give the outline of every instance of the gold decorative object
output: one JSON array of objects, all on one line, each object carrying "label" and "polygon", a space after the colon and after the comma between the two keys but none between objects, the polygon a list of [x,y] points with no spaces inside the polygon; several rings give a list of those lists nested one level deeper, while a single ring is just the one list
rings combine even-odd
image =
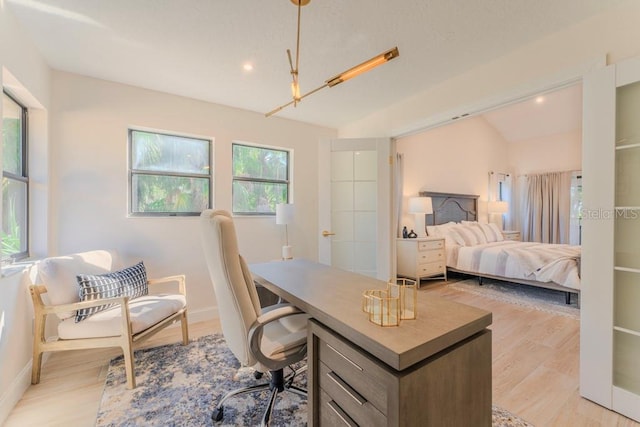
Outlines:
[{"label": "gold decorative object", "polygon": [[400,316],[401,320],[412,320],[417,318],[417,288],[416,281],[408,279],[402,278],[396,280],[396,283],[390,282],[388,283],[388,287],[390,295],[399,298],[400,304]]},{"label": "gold decorative object", "polygon": [[400,303],[398,297],[391,296],[387,290],[366,290],[363,294],[362,308],[368,315],[368,320],[380,326],[398,326],[400,321]]},{"label": "gold decorative object", "polygon": [[417,318],[417,286],[414,280],[401,278],[393,282],[387,282],[387,289],[377,289],[367,290],[363,292],[362,305],[362,310],[367,313],[370,321],[381,326],[398,326],[401,320],[412,320]]}]

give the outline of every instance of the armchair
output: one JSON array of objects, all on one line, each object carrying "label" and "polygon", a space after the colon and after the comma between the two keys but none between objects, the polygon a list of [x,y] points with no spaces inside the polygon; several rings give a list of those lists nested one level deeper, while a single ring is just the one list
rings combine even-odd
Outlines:
[{"label": "armchair", "polygon": [[235,230],[232,218],[226,211],[216,210],[205,210],[201,215],[202,240],[205,256],[217,301],[223,333],[229,347],[243,366],[255,367],[257,373],[270,372],[270,382],[230,391],[220,400],[211,417],[215,422],[223,419],[224,402],[235,395],[269,389],[272,394],[262,419],[262,425],[267,425],[278,394],[284,391],[291,391],[306,398],[307,394],[305,390],[292,385],[293,377],[306,369],[302,368],[285,378],[283,368],[301,360],[306,356],[307,324],[308,316],[290,304],[278,304],[261,309],[253,278],[244,259],[239,255]]},{"label": "armchair", "polygon": [[[33,345],[32,384],[39,384],[43,353],[49,351],[111,347],[121,347],[124,355],[127,384],[127,388],[135,388],[136,384],[135,379],[133,353],[134,346],[169,325],[179,320],[182,326],[182,340],[184,345],[188,344],[188,334],[185,277],[180,275],[157,279],[147,280],[147,286],[152,287],[160,283],[172,283],[178,287],[177,293],[149,294],[132,299],[128,296],[119,296],[80,302],[77,275],[101,275],[121,270],[122,266],[117,253],[113,251],[96,250],[72,255],[48,258],[36,264],[37,277],[43,284],[34,284],[29,287],[34,309],[34,341]],[[47,340],[46,334],[48,315],[56,315],[59,320],[56,340]],[[76,321],[76,312],[83,309],[91,311],[109,304],[113,305],[89,316],[81,321]]]}]

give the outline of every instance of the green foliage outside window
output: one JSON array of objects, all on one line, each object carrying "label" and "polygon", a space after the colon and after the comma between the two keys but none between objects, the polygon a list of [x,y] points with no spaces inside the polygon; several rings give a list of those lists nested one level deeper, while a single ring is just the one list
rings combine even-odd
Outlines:
[{"label": "green foliage outside window", "polygon": [[27,203],[28,181],[24,168],[26,162],[23,158],[26,142],[24,138],[26,134],[26,108],[22,106],[7,94],[3,92],[2,105],[2,149],[3,155],[2,170],[3,174],[2,183],[2,228],[0,232],[0,237],[2,241],[1,254],[3,260],[28,256],[28,243],[27,226],[28,210]]},{"label": "green foliage outside window", "polygon": [[131,213],[135,215],[196,215],[211,206],[210,199],[211,170],[210,157],[211,142],[207,140],[141,131],[130,130],[131,148]]},{"label": "green foliage outside window", "polygon": [[274,214],[276,203],[288,203],[289,181],[289,151],[237,144],[233,144],[233,182],[232,186],[233,200],[233,212],[237,214]]}]

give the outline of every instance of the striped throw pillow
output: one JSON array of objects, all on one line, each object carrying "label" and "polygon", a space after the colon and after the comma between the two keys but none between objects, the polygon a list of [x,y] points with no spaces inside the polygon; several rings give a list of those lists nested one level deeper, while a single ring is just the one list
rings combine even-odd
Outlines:
[{"label": "striped throw pillow", "polygon": [[[82,274],[77,276],[77,280],[79,285],[79,291],[80,301],[89,301],[124,296],[128,296],[132,299],[148,294],[148,286],[146,270],[142,261],[137,264],[119,271],[96,275],[88,275]],[[99,306],[91,307],[78,310],[75,317],[75,321],[79,322],[94,314],[107,309],[113,306],[113,304],[107,304]]]}]

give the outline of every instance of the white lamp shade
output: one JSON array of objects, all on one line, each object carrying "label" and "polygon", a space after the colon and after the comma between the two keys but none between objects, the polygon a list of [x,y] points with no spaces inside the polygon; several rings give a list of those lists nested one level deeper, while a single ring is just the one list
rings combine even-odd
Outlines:
[{"label": "white lamp shade", "polygon": [[408,212],[414,214],[432,214],[433,212],[432,201],[431,197],[410,197],[409,200]]},{"label": "white lamp shade", "polygon": [[509,211],[509,207],[508,202],[504,201],[490,201],[489,200],[487,210],[488,208],[488,213],[493,214],[503,214],[508,212]]},{"label": "white lamp shade", "polygon": [[276,204],[276,224],[283,225],[291,224],[293,222],[294,208],[294,204]]}]

